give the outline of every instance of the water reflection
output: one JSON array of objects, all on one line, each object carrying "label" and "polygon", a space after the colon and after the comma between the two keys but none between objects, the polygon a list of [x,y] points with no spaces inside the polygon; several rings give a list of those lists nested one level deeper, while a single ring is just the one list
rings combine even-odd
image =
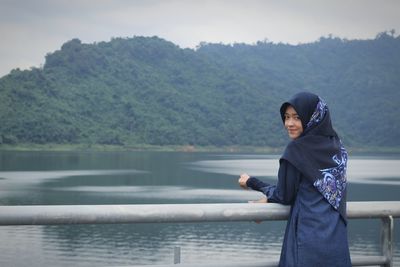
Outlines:
[{"label": "water reflection", "polygon": [[[273,155],[187,153],[119,152],[102,153],[92,152],[0,152],[0,203],[4,205],[107,204],[152,204],[175,203],[242,202],[259,198],[261,193],[241,190],[237,184],[238,174],[245,172],[275,183],[279,156]],[[181,247],[182,263],[215,262],[260,261],[279,257],[285,222],[277,222],[250,223],[168,224],[37,226],[0,227],[0,266],[116,266],[146,264],[173,264],[173,247]],[[398,158],[368,157],[350,157],[348,170],[349,188],[348,197],[349,201],[380,200],[399,200],[400,163]],[[349,238],[352,253],[360,255],[379,254],[379,220],[349,220]],[[400,231],[396,231],[395,256],[399,260]],[[400,223],[396,219],[395,229],[400,229]]]},{"label": "water reflection", "polygon": [[78,186],[76,187],[66,187],[58,188],[59,191],[73,191],[91,193],[106,193],[110,195],[118,195],[118,197],[125,196],[131,199],[134,198],[144,199],[151,198],[149,199],[155,198],[181,200],[197,200],[228,201],[236,202],[240,201],[244,202],[251,199],[255,199],[262,196],[260,193],[252,191],[237,190],[229,189],[212,189],[188,187],[168,186],[115,186],[111,187],[97,186]]},{"label": "water reflection", "polygon": [[111,175],[132,174],[136,174],[145,173],[144,171],[136,170],[56,170],[52,171],[0,171],[0,179],[1,179],[8,184],[23,183],[24,185],[38,183],[42,183],[47,180],[78,176],[96,176]]},{"label": "water reflection", "polygon": [[[390,160],[386,159],[359,159],[355,158],[349,160],[347,171],[348,181],[351,183],[382,184],[400,185],[400,181],[399,177],[400,171],[400,160],[394,159]],[[279,162],[278,157],[274,159],[269,158],[265,159],[240,159],[218,160],[204,160],[191,163],[190,167],[194,170],[222,174],[237,175],[244,172],[250,173],[251,175],[255,176],[276,177],[279,166]]]},{"label": "water reflection", "polygon": [[[0,259],[1,266],[8,266],[11,261],[13,266],[26,266],[27,256],[15,257],[19,251],[30,251],[29,266],[67,266],[71,264],[71,258],[79,266],[108,266],[142,264],[171,264],[173,260],[173,248],[177,246],[181,247],[182,261],[186,263],[204,262],[204,260],[215,262],[234,261],[254,261],[254,257],[261,260],[270,257],[278,257],[284,228],[275,222],[270,222],[268,226],[269,232],[264,234],[261,226],[249,223],[178,224],[115,225],[111,226],[104,225],[47,226],[43,227],[33,226],[21,226],[18,230],[14,227],[6,227],[8,231],[0,231],[0,238],[13,237],[8,247],[4,247],[3,253],[15,256],[13,258],[5,256]],[[259,250],[263,251],[261,256]]]}]

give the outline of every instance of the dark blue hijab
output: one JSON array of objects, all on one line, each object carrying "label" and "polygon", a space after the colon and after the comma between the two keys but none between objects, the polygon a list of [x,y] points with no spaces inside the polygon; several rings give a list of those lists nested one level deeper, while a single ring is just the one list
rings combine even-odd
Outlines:
[{"label": "dark blue hijab", "polygon": [[301,120],[303,127],[303,133],[296,139],[291,141],[287,146],[282,156],[280,161],[287,160],[299,170],[305,178],[310,180],[317,189],[331,205],[334,209],[338,211],[346,222],[346,181],[347,153],[332,125],[328,108],[325,102],[315,94],[306,92],[302,92],[295,95],[288,101],[282,104],[280,111],[283,122],[286,109],[290,105],[295,109]]}]

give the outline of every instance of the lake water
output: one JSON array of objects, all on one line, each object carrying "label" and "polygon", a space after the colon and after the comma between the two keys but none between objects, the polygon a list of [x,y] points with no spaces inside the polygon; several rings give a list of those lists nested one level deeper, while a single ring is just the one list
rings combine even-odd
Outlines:
[{"label": "lake water", "polygon": [[[158,152],[0,152],[0,205],[120,204],[210,203],[246,202],[260,198],[261,193],[241,190],[237,184],[238,174],[245,172],[275,184],[279,155]],[[258,261],[279,257],[285,221],[256,223],[240,222],[189,224],[143,224],[48,226],[0,226],[0,266],[116,266],[150,264],[173,264],[174,247],[181,247],[181,261],[187,263]],[[371,201],[400,200],[400,155],[380,155],[360,156],[350,155],[348,170],[348,201]],[[380,220],[349,220],[349,240],[352,255],[377,255],[380,251]],[[400,266],[400,223],[395,219],[395,266]]]}]

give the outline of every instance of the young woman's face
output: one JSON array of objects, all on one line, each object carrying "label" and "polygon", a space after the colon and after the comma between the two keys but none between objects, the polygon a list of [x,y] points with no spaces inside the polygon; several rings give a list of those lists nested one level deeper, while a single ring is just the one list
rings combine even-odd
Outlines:
[{"label": "young woman's face", "polygon": [[302,133],[303,132],[303,128],[302,123],[297,113],[293,107],[292,106],[288,106],[285,112],[284,117],[285,121],[284,125],[288,132],[288,134],[291,139],[295,139],[299,137]]}]

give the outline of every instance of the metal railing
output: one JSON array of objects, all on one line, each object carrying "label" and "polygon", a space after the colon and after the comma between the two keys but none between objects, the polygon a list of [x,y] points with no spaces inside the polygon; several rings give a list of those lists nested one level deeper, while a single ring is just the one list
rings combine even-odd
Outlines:
[{"label": "metal railing", "polygon": [[[289,213],[289,207],[278,204],[250,204],[173,204],[151,205],[67,205],[45,206],[0,206],[0,226],[11,225],[48,225],[71,224],[114,224],[137,223],[186,223],[240,221],[286,220]],[[393,218],[400,217],[400,201],[384,201],[380,202],[349,202],[347,208],[348,219],[356,219],[377,218],[382,220],[381,235],[382,254],[378,256],[352,256],[352,266],[393,266],[393,246],[394,240],[393,231],[394,225]],[[278,266],[278,260],[273,262],[251,263],[227,263],[226,266],[240,267],[245,266],[257,267]],[[225,267],[225,264],[207,264],[183,265],[179,266],[190,266],[194,267],[207,266]],[[179,250],[175,250],[175,262],[179,262]],[[165,267],[174,265],[157,265]]]}]

